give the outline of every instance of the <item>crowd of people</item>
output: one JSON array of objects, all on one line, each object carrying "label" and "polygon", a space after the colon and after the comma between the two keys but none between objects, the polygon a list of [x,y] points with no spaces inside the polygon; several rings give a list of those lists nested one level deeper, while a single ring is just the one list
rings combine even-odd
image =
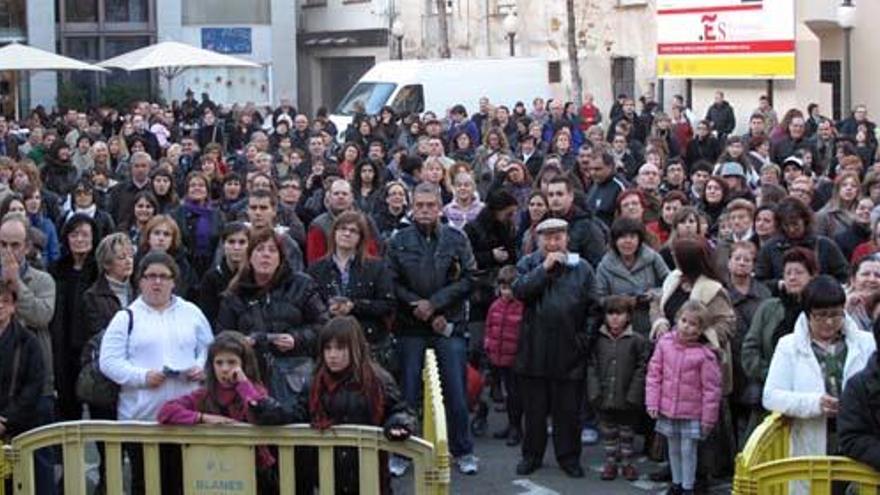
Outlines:
[{"label": "crowd of people", "polygon": [[[391,441],[419,434],[416,411],[419,407],[425,349],[438,354],[452,457],[462,474],[479,472],[473,437],[485,434],[486,400],[507,413],[508,425],[491,435],[522,452],[514,472],[526,476],[541,468],[549,437],[559,466],[569,477],[582,478],[581,445],[601,439],[606,457],[600,479],[638,479],[637,452],[669,463],[650,477],[671,483],[670,494],[688,494],[732,473],[734,456],[769,410],[792,416],[792,455],[843,453],[880,468],[880,422],[873,413],[880,374],[875,342],[880,336],[880,172],[877,131],[862,105],[840,122],[824,117],[817,105],[787,111],[780,119],[765,96],[750,114],[738,114],[719,91],[703,120],[677,95],[667,114],[649,97],[619,96],[606,114],[588,96],[583,106],[540,98],[507,106],[484,97],[470,114],[463,102],[444,112],[400,115],[387,106],[377,115],[356,114],[347,129],[337,129],[322,108],[312,118],[285,101],[274,110],[188,98],[169,107],[143,101],[125,109],[37,110],[18,123],[0,119],[0,433],[5,440],[40,425],[86,417],[193,425],[309,423],[320,430],[342,423],[381,426]],[[356,449],[335,450],[337,492],[358,492]],[[34,457],[38,494],[56,494],[56,451],[41,448]],[[163,493],[179,493],[182,484],[179,449],[161,447]],[[260,445],[255,453],[261,494],[277,488],[277,452]],[[306,493],[317,485],[314,452],[297,448],[297,492]],[[406,459],[383,455],[380,470],[383,491],[409,467]],[[143,451],[130,444],[132,493],[144,493]],[[746,116],[748,132],[736,134],[736,118]]]}]

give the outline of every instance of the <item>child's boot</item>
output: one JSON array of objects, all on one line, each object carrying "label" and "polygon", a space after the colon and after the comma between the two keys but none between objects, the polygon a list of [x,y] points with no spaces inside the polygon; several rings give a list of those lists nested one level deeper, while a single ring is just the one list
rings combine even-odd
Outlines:
[{"label": "child's boot", "polygon": [[618,474],[618,467],[615,463],[611,462],[606,462],[603,468],[601,475],[601,479],[605,481],[612,481],[616,479]]}]

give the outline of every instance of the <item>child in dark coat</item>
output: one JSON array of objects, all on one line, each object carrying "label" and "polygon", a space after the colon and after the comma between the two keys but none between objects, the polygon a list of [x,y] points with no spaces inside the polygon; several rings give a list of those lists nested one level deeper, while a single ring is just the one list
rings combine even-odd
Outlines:
[{"label": "child in dark coat", "polygon": [[523,413],[514,371],[519,335],[519,331],[524,309],[523,303],[514,297],[511,286],[517,275],[515,266],[509,265],[501,268],[496,280],[496,289],[498,296],[490,305],[485,324],[484,346],[485,352],[492,367],[493,375],[499,378],[506,393],[506,408],[508,416],[508,427],[494,434],[495,438],[506,438],[508,447],[520,444],[522,436],[521,426]]},{"label": "child in dark coat", "polygon": [[650,355],[650,345],[644,336],[634,331],[631,324],[632,316],[635,309],[635,299],[628,296],[610,296],[604,299],[604,322],[599,331],[597,341],[588,359],[588,397],[594,407],[598,410],[606,458],[601,478],[607,481],[614,480],[618,476],[619,464],[623,465],[621,475],[631,482],[639,478],[633,462],[635,428],[640,420],[644,405],[645,380],[647,365]]}]

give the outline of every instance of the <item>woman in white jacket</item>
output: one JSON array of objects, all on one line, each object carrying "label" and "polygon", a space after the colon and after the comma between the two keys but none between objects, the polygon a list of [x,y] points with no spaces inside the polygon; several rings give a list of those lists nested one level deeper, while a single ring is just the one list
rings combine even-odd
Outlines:
[{"label": "woman in white jacket", "polygon": [[[843,287],[833,277],[821,275],[808,284],[803,293],[803,312],[795,323],[794,332],[779,339],[771,361],[763,393],[763,405],[767,410],[779,412],[792,418],[790,449],[789,456],[820,455],[834,454],[836,450],[836,418],[839,408],[838,400],[848,380],[864,368],[876,347],[872,334],[859,329],[855,321],[846,316],[844,308],[846,297]],[[792,492],[807,492],[805,483],[792,483]]]},{"label": "woman in white jacket", "polygon": [[[165,402],[187,394],[196,389],[203,378],[203,370],[208,347],[214,338],[210,325],[198,306],[172,294],[179,271],[173,259],[165,253],[151,251],[139,263],[137,278],[141,295],[125,309],[118,312],[110,322],[102,339],[99,364],[102,373],[121,386],[117,408],[119,420],[156,421],[158,411]],[[174,468],[174,455],[162,449],[163,493],[174,493],[178,490],[170,486],[179,483],[174,474],[179,474],[179,464]],[[129,454],[132,458],[132,493],[142,493],[143,468],[138,449],[130,449]]]}]

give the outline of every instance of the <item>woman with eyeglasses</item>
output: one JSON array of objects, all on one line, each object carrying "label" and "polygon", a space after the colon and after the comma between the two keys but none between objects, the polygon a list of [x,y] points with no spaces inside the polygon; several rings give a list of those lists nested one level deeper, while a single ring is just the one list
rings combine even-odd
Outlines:
[{"label": "woman with eyeglasses", "polygon": [[389,331],[388,319],[395,310],[396,301],[390,273],[382,260],[370,256],[366,249],[369,224],[363,214],[358,212],[345,212],[338,216],[333,223],[328,242],[328,254],[310,267],[307,272],[314,280],[331,316],[353,316],[357,318],[367,340],[374,360],[394,375],[397,368],[397,358],[393,339]]},{"label": "woman with eyeglasses", "polygon": [[[150,252],[140,259],[136,278],[140,295],[122,311],[117,312],[108,325],[101,343],[99,367],[107,378],[120,385],[117,413],[119,420],[157,421],[158,411],[164,403],[195,391],[204,377],[204,365],[213,336],[210,324],[197,306],[175,295],[174,291],[180,272],[173,258],[165,252]],[[179,475],[179,447],[162,445],[160,449],[160,467],[162,474],[162,493],[182,493]],[[132,469],[132,486],[129,493],[144,494],[144,470],[142,450],[136,447],[129,450]]]},{"label": "woman with eyeglasses", "polygon": [[[781,413],[791,419],[789,456],[830,455],[837,453],[837,416],[839,409],[839,399],[849,379],[865,367],[876,348],[872,334],[859,329],[855,321],[847,317],[845,310],[846,295],[840,283],[828,275],[820,275],[806,286],[803,295],[803,312],[798,317],[792,333],[779,339],[768,370],[763,393],[763,405],[767,410]],[[809,493],[808,486],[802,482],[791,482],[791,493]]]}]

